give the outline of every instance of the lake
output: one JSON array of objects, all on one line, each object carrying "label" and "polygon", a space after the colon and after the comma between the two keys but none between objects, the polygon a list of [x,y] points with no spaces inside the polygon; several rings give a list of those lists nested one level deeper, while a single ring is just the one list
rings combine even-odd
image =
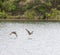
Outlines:
[{"label": "lake", "polygon": [[[32,22],[34,23],[28,22],[30,23],[24,22],[25,23],[21,22],[0,22],[0,55],[60,55],[60,22]],[[28,29],[31,33],[33,30],[33,34],[29,35],[27,31],[24,29]],[[12,32],[15,31],[17,34],[17,38],[14,34],[10,35],[11,31]]]}]

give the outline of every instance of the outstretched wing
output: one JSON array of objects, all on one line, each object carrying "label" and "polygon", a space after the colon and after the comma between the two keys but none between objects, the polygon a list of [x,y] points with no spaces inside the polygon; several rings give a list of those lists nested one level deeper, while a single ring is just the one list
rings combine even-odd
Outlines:
[{"label": "outstretched wing", "polygon": [[29,35],[30,33],[30,31],[26,29],[25,29],[28,33]]}]

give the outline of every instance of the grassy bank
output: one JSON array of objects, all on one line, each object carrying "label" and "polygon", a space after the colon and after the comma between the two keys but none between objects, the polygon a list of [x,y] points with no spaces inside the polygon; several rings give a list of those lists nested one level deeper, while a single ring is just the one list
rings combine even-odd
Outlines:
[{"label": "grassy bank", "polygon": [[53,19],[48,20],[44,20],[38,19],[40,20],[28,19],[24,20],[26,19],[0,19],[0,22],[7,22],[5,21],[12,22],[60,22],[60,20],[51,20]]}]

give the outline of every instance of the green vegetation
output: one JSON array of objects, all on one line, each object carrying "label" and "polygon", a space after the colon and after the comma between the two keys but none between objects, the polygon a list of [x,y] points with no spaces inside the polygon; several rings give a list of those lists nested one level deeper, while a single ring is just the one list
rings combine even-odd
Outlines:
[{"label": "green vegetation", "polygon": [[24,15],[28,18],[30,19],[34,19],[36,15],[36,12],[34,11],[26,11]]},{"label": "green vegetation", "polygon": [[46,19],[50,19],[48,20],[52,19],[56,20],[60,19],[60,0],[0,0],[0,19],[24,19],[22,18],[27,19],[44,19],[42,20]]}]

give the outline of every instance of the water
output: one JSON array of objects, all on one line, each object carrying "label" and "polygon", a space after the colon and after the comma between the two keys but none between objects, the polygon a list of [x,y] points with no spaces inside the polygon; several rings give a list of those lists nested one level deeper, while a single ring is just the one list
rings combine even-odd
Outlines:
[{"label": "water", "polygon": [[[10,22],[1,22],[0,25],[0,55],[60,55],[60,23],[58,22],[54,23],[56,22],[52,23],[54,22],[47,22],[49,23],[45,22],[42,22],[38,23],[40,22],[32,23],[24,23],[12,22],[14,23]],[[33,31],[33,34],[32,35],[28,35],[27,31],[24,29],[28,29],[29,31]],[[18,36],[17,38],[15,35],[12,34],[12,35],[9,34],[13,31],[17,31],[16,32]]]}]

